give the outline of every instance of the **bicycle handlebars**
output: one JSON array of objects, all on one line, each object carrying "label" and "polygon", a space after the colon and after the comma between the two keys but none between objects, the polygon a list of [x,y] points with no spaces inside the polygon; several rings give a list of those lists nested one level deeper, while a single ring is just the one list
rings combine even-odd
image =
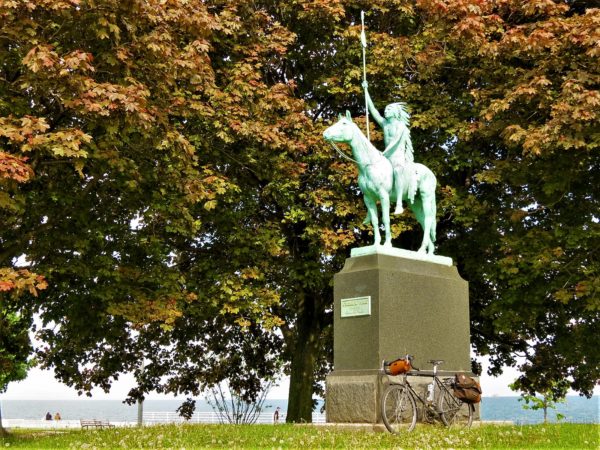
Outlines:
[{"label": "bicycle handlebars", "polygon": [[[403,361],[408,361],[410,369],[407,371],[419,371],[421,370],[413,365],[414,355],[406,354],[403,358],[399,358],[395,360],[389,361],[383,360],[382,362],[381,371],[386,372],[390,365],[396,361],[405,360]],[[444,363],[444,360],[428,360],[429,363],[433,365],[434,371],[435,372],[438,366]]]}]

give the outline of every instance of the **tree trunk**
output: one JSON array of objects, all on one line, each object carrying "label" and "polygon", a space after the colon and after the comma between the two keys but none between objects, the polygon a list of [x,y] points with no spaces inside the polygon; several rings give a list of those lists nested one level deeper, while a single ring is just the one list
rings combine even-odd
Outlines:
[{"label": "tree trunk", "polygon": [[3,428],[2,419],[2,412],[1,403],[0,406],[0,436],[5,436],[7,433],[5,429]]},{"label": "tree trunk", "polygon": [[295,332],[291,337],[293,341],[290,346],[291,353],[290,387],[288,397],[288,407],[286,421],[290,423],[312,423],[314,372],[319,353],[319,337],[322,331],[323,321],[316,317],[316,301],[306,300],[306,297],[299,305],[298,317],[295,327]]},{"label": "tree trunk", "polygon": [[290,384],[288,400],[287,422],[304,422],[308,423],[312,422],[313,398],[312,400],[315,364],[317,357],[317,349],[315,345],[316,338],[314,333],[309,332],[307,333],[299,333],[294,355],[292,356],[291,365]]}]

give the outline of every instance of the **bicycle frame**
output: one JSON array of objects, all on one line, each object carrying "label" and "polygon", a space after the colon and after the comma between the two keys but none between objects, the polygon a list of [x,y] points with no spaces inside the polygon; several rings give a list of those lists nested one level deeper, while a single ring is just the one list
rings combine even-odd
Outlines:
[{"label": "bicycle frame", "polygon": [[[397,383],[391,382],[390,384],[404,385],[407,388],[413,398],[419,402],[423,409],[423,418],[427,419],[425,412],[433,413],[434,418],[441,420],[440,416],[441,412],[437,409],[435,398],[436,400],[442,391],[449,391],[441,379],[437,375],[437,366],[434,366],[433,374],[414,372],[410,372],[403,374],[401,383]],[[434,383],[434,391],[433,400],[429,401],[426,397],[419,394],[410,383],[407,378],[409,376],[432,378],[432,382]]]}]

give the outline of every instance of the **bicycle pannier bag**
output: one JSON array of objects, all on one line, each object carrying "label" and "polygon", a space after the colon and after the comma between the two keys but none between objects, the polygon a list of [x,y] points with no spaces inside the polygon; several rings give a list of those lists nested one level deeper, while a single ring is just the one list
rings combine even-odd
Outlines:
[{"label": "bicycle pannier bag", "polygon": [[472,378],[464,374],[457,373],[455,376],[455,381],[453,387],[454,395],[463,402],[472,404],[480,402],[482,392],[480,384]]},{"label": "bicycle pannier bag", "polygon": [[388,363],[384,363],[385,371],[388,374],[393,375],[397,375],[406,373],[410,371],[412,367],[409,359],[404,358],[400,358],[395,360]]}]

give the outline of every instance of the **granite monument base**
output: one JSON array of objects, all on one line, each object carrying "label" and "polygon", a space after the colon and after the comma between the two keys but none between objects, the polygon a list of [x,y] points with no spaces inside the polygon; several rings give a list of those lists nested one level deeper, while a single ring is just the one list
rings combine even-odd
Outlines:
[{"label": "granite monument base", "polygon": [[[410,354],[414,356],[414,366],[424,371],[431,371],[430,359],[441,359],[445,361],[438,371],[440,376],[451,376],[456,372],[470,373],[470,349],[468,283],[460,277],[456,267],[440,263],[386,254],[375,249],[374,253],[348,258],[343,269],[334,278],[334,371],[328,375],[326,382],[326,399],[327,421],[333,423],[381,423],[379,402],[383,384],[388,382],[387,377],[381,377],[379,370],[384,359],[389,361]],[[412,377],[408,379],[418,392],[423,392],[430,378]]]}]

